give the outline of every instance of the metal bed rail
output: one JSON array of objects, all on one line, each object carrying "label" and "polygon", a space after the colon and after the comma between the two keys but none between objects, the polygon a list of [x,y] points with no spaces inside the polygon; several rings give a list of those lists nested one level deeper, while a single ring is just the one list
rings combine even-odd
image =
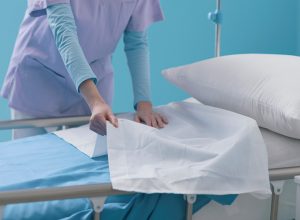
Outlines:
[{"label": "metal bed rail", "polygon": [[[78,198],[90,198],[93,204],[94,212],[94,220],[100,220],[100,213],[103,207],[105,200],[107,196],[116,195],[122,195],[131,194],[134,192],[128,192],[116,190],[113,189],[111,184],[107,183],[108,184],[97,184],[85,185],[71,186],[59,187],[40,189],[32,189],[20,190],[8,191],[0,192],[0,214],[4,213],[3,212],[3,208],[5,205],[23,203],[43,201],[60,200]],[[196,195],[187,195],[186,197],[187,205],[186,220],[192,220],[192,205],[196,200]],[[1,220],[1,214],[0,217]]]},{"label": "metal bed rail", "polygon": [[280,168],[271,169],[269,170],[270,180],[273,181],[289,180],[294,178],[295,176],[300,175],[300,166],[296,167],[292,167]]},{"label": "metal bed rail", "polygon": [[62,126],[77,126],[89,123],[90,116],[74,116],[72,117],[67,117],[47,118],[40,118],[30,119],[12,120],[0,121],[0,130],[14,129],[29,128],[49,127]]},{"label": "metal bed rail", "polygon": [[[0,207],[3,207],[8,204],[43,201],[58,200],[77,198],[90,198],[93,203],[95,214],[94,219],[98,220],[101,211],[105,200],[106,196],[113,195],[119,195],[130,194],[130,192],[120,191],[113,189],[111,184],[107,183],[108,184],[98,184],[77,186],[59,187],[43,189],[34,189],[20,190],[8,191],[0,192]],[[300,167],[289,167],[291,168],[270,169],[270,180],[284,180],[293,179],[295,175],[300,175]],[[273,194],[272,197],[272,207],[270,219],[277,219],[277,215],[278,207],[279,196],[274,191],[274,187],[272,187]],[[186,219],[192,219],[192,208],[193,204],[196,200],[195,195],[188,195],[186,199],[187,201],[187,206]],[[3,213],[0,208],[0,214]]]},{"label": "metal bed rail", "polygon": [[130,194],[129,192],[114,190],[111,184],[107,183],[108,184],[97,184],[85,185],[71,186],[57,187],[41,189],[35,189],[17,190],[0,192],[0,206],[11,204],[32,202],[43,201],[58,200],[62,199],[85,198],[104,197],[110,195],[119,195]]},{"label": "metal bed rail", "polygon": [[60,187],[41,189],[32,189],[20,190],[8,191],[0,192],[0,220],[4,213],[4,206],[10,204],[24,203],[41,201],[60,200],[76,198],[89,198],[93,205],[94,213],[94,220],[100,220],[100,213],[103,207],[106,197],[110,195],[121,195],[130,194],[130,192],[119,191],[117,190],[113,190],[111,184],[107,183],[108,184],[100,184],[82,185],[74,186]]}]

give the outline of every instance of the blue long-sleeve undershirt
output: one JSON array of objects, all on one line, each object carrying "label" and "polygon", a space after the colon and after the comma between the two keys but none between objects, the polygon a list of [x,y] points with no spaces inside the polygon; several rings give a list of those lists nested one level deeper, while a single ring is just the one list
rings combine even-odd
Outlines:
[{"label": "blue long-sleeve undershirt", "polygon": [[131,75],[134,97],[134,106],[141,101],[151,101],[150,81],[149,48],[148,49],[147,32],[132,32],[124,31],[124,40],[125,48],[124,48],[127,58],[127,62]]},{"label": "blue long-sleeve undershirt", "polygon": [[78,91],[81,83],[88,79],[93,79],[96,83],[97,79],[85,57],[85,56],[79,43],[75,21],[71,8],[69,4],[56,4],[48,7],[47,10],[47,16],[49,25],[54,35],[56,45],[64,63]]},{"label": "blue long-sleeve undershirt", "polygon": [[[54,35],[56,45],[64,63],[78,91],[81,83],[88,79],[92,79],[96,83],[97,79],[84,55],[78,39],[76,26],[72,10],[69,4],[57,4],[47,7],[47,16],[49,25]],[[134,94],[134,105],[141,101],[150,101],[150,79],[149,56],[149,52],[147,40],[147,32],[131,32],[125,31],[124,36],[124,40],[125,46],[124,50],[126,54],[128,66],[131,74]]]}]

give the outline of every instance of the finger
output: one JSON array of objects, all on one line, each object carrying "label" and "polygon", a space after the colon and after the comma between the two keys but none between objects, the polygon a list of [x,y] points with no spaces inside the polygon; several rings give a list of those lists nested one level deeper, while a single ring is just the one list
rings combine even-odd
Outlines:
[{"label": "finger", "polygon": [[141,119],[144,121],[146,125],[151,126],[152,126],[152,121],[150,117],[146,117]]},{"label": "finger", "polygon": [[103,136],[107,133],[106,132],[103,128],[103,127],[98,126],[94,123],[90,123],[90,130],[91,130]]},{"label": "finger", "polygon": [[[91,121],[92,126],[96,129],[104,131],[106,134],[106,121],[104,117],[102,116],[95,116]],[[99,132],[100,131],[96,132],[99,133]]]},{"label": "finger", "polygon": [[156,117],[152,116],[151,119],[152,128],[153,127],[158,128],[158,123],[157,125]]},{"label": "finger", "polygon": [[168,117],[166,117],[162,115],[160,115],[160,116],[162,120],[165,124],[168,124],[169,122],[167,118]]},{"label": "finger", "polygon": [[161,116],[159,114],[157,115],[156,116],[156,120],[159,128],[164,128],[164,124]]},{"label": "finger", "polygon": [[108,118],[107,118],[110,123],[116,128],[118,128],[118,120],[116,116],[115,118],[115,115],[111,113],[109,115],[108,113]]},{"label": "finger", "polygon": [[134,121],[140,123],[141,123],[141,121],[138,115],[136,114],[134,117]]},{"label": "finger", "polygon": [[104,121],[93,121],[92,126],[93,124],[93,126],[97,131],[97,133],[106,133],[106,125],[102,122]]},{"label": "finger", "polygon": [[100,123],[105,124],[106,122],[105,117],[102,115],[98,114],[94,116],[93,115],[93,119],[92,117],[90,121],[93,121],[95,123]]},{"label": "finger", "polygon": [[96,116],[94,120],[95,125],[101,127],[102,129],[106,129],[106,119],[102,116]]}]

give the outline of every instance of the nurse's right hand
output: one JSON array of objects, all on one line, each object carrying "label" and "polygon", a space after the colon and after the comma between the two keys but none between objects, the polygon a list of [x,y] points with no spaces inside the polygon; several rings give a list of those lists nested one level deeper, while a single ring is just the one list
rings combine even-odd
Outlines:
[{"label": "nurse's right hand", "polygon": [[110,107],[105,102],[98,91],[94,83],[91,79],[88,79],[81,83],[79,87],[80,92],[89,106],[91,112],[90,125],[90,129],[97,133],[101,135],[106,135],[106,121],[109,121],[114,127],[118,127],[118,121],[114,114],[112,112]]},{"label": "nurse's right hand", "polygon": [[118,120],[116,116],[112,113],[111,109],[107,104],[103,103],[99,103],[99,104],[94,105],[92,109],[91,108],[92,114],[90,120],[90,129],[97,133],[101,135],[106,135],[106,121],[110,122],[114,127],[118,127]]}]

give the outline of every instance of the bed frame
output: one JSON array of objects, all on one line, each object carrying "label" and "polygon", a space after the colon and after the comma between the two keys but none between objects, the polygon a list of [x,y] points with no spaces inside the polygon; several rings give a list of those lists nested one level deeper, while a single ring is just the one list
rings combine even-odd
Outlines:
[{"label": "bed frame", "polygon": [[[116,190],[113,189],[111,183],[106,183],[104,184],[95,184],[74,186],[39,189],[32,189],[8,191],[0,192],[0,220],[2,219],[4,207],[5,205],[12,204],[32,202],[56,200],[60,200],[76,198],[90,198],[91,203],[93,204],[94,214],[94,220],[100,220],[100,214],[107,196],[131,194],[134,192],[128,192]],[[76,117],[46,118],[0,121],[0,130],[28,128],[51,127],[56,127],[67,128],[71,126],[78,126],[89,123],[90,116],[78,116]],[[184,195],[183,197],[186,201],[187,206],[186,211],[186,220],[192,220],[192,212],[193,204],[196,200],[196,195]]]},{"label": "bed frame", "polygon": [[[3,214],[3,208],[5,205],[12,204],[30,202],[55,200],[59,200],[75,198],[90,198],[95,212],[94,219],[98,220],[106,197],[112,195],[120,195],[129,194],[133,192],[118,191],[113,189],[111,184],[95,184],[91,185],[74,186],[40,189],[18,190],[12,191],[0,192],[0,220]],[[9,129],[31,128],[44,127],[50,127],[61,126],[64,128],[71,126],[77,126],[89,123],[89,116],[78,116],[76,117],[44,118],[32,119],[16,120],[0,121],[0,130]],[[269,170],[272,192],[270,220],[277,220],[279,198],[283,188],[284,184],[287,180],[294,179],[294,177],[300,175],[300,166],[298,167],[278,168]],[[193,204],[196,200],[196,195],[184,195],[187,204],[186,215],[186,220],[192,220],[192,212]]]}]

